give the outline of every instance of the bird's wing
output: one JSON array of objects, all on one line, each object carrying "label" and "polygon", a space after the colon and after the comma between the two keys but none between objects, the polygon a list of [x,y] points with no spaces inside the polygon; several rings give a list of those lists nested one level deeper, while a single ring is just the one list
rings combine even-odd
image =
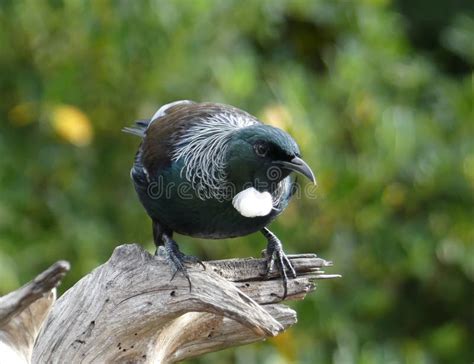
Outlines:
[{"label": "bird's wing", "polygon": [[141,188],[146,188],[150,182],[149,172],[145,169],[142,163],[142,154],[141,147],[137,152],[135,156],[135,160],[132,169],[131,167],[130,176],[133,181],[134,181],[135,185],[140,187]]},{"label": "bird's wing", "polygon": [[136,120],[134,125],[129,127],[125,127],[121,130],[124,132],[144,138],[147,130],[152,123],[157,120],[165,116],[169,113],[183,105],[196,104],[192,101],[188,100],[181,100],[173,102],[161,106],[149,120],[145,119]]},{"label": "bird's wing", "polygon": [[195,102],[188,100],[181,100],[173,102],[164,105],[157,110],[150,120],[150,123],[158,119],[175,110],[181,106],[186,105],[191,105],[196,104]]},{"label": "bird's wing", "polygon": [[222,198],[222,187],[226,179],[225,170],[225,149],[232,133],[238,129],[259,123],[257,119],[244,111],[228,105],[212,103],[198,103],[185,100],[165,105],[159,109],[148,123],[139,125],[126,131],[144,137],[139,158],[144,170],[152,177],[159,171],[168,168],[174,161],[183,163],[182,175],[190,182],[201,198]]}]

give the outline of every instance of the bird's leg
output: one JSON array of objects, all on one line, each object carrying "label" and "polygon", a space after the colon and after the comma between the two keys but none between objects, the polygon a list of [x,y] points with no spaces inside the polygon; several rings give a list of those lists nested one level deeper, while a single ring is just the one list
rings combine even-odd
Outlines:
[{"label": "bird's leg", "polygon": [[158,256],[159,252],[159,246],[163,246],[164,245],[163,236],[163,229],[159,222],[155,221],[157,220],[152,220],[152,227],[154,243],[156,248],[155,252],[155,256]]},{"label": "bird's leg", "polygon": [[205,269],[206,269],[201,260],[193,256],[188,256],[181,252],[176,242],[172,238],[172,231],[163,227],[158,221],[153,220],[153,232],[154,242],[156,247],[155,256],[159,256],[159,247],[164,246],[164,256],[173,270],[173,274],[171,280],[173,280],[177,273],[181,272],[188,281],[190,290],[191,290],[191,282],[185,264],[188,263],[198,263]]},{"label": "bird's leg", "polygon": [[189,289],[191,292],[191,281],[185,265],[187,263],[197,263],[201,265],[205,269],[206,269],[204,265],[201,260],[196,257],[186,255],[180,251],[177,244],[167,233],[163,233],[162,237],[164,244],[165,252],[165,256],[168,262],[171,266],[174,271],[171,280],[173,280],[178,272],[181,272],[188,281],[189,285]]},{"label": "bird's leg", "polygon": [[287,295],[288,285],[288,280],[287,271],[289,271],[292,277],[296,279],[296,273],[290,261],[284,252],[282,245],[279,239],[267,228],[263,228],[261,231],[266,238],[268,242],[266,250],[267,267],[266,274],[268,275],[273,268],[274,264],[276,263],[277,268],[283,280],[284,290],[283,299],[285,299]]}]

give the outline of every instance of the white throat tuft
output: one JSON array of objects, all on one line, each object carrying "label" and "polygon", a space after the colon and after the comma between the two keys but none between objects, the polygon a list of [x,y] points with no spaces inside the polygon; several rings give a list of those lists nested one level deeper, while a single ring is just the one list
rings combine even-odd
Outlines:
[{"label": "white throat tuft", "polygon": [[234,208],[242,215],[250,218],[260,216],[265,216],[269,214],[273,208],[273,200],[272,196],[268,191],[260,192],[254,188],[250,187],[236,194],[232,201]]}]

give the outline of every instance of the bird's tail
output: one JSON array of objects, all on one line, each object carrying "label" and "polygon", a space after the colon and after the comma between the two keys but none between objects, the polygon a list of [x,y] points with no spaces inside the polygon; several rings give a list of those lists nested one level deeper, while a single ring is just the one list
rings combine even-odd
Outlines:
[{"label": "bird's tail", "polygon": [[144,120],[139,120],[135,121],[135,125],[128,127],[124,127],[122,130],[123,132],[138,136],[142,138],[145,137],[145,132],[149,125],[150,121],[151,120],[147,120],[143,119]]}]

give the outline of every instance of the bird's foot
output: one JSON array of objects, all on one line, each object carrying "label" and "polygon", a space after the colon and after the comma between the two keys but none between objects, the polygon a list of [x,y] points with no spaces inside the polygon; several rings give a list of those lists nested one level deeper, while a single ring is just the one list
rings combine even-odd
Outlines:
[{"label": "bird's foot", "polygon": [[287,271],[293,278],[297,277],[295,270],[291,262],[285,253],[284,253],[282,245],[279,239],[272,233],[268,231],[269,235],[265,234],[268,239],[268,243],[267,248],[265,253],[267,266],[266,271],[267,277],[276,265],[279,273],[283,280],[283,285],[284,291],[282,299],[283,300],[287,297],[288,289],[288,276]]},{"label": "bird's foot", "polygon": [[164,249],[165,257],[168,262],[173,270],[171,281],[175,278],[176,275],[179,271],[186,278],[189,284],[189,290],[191,291],[192,286],[190,278],[187,269],[186,264],[199,264],[203,267],[204,271],[206,268],[202,261],[198,258],[194,256],[190,256],[186,255],[180,251],[178,245],[173,239],[167,237],[163,239],[164,241]]}]

